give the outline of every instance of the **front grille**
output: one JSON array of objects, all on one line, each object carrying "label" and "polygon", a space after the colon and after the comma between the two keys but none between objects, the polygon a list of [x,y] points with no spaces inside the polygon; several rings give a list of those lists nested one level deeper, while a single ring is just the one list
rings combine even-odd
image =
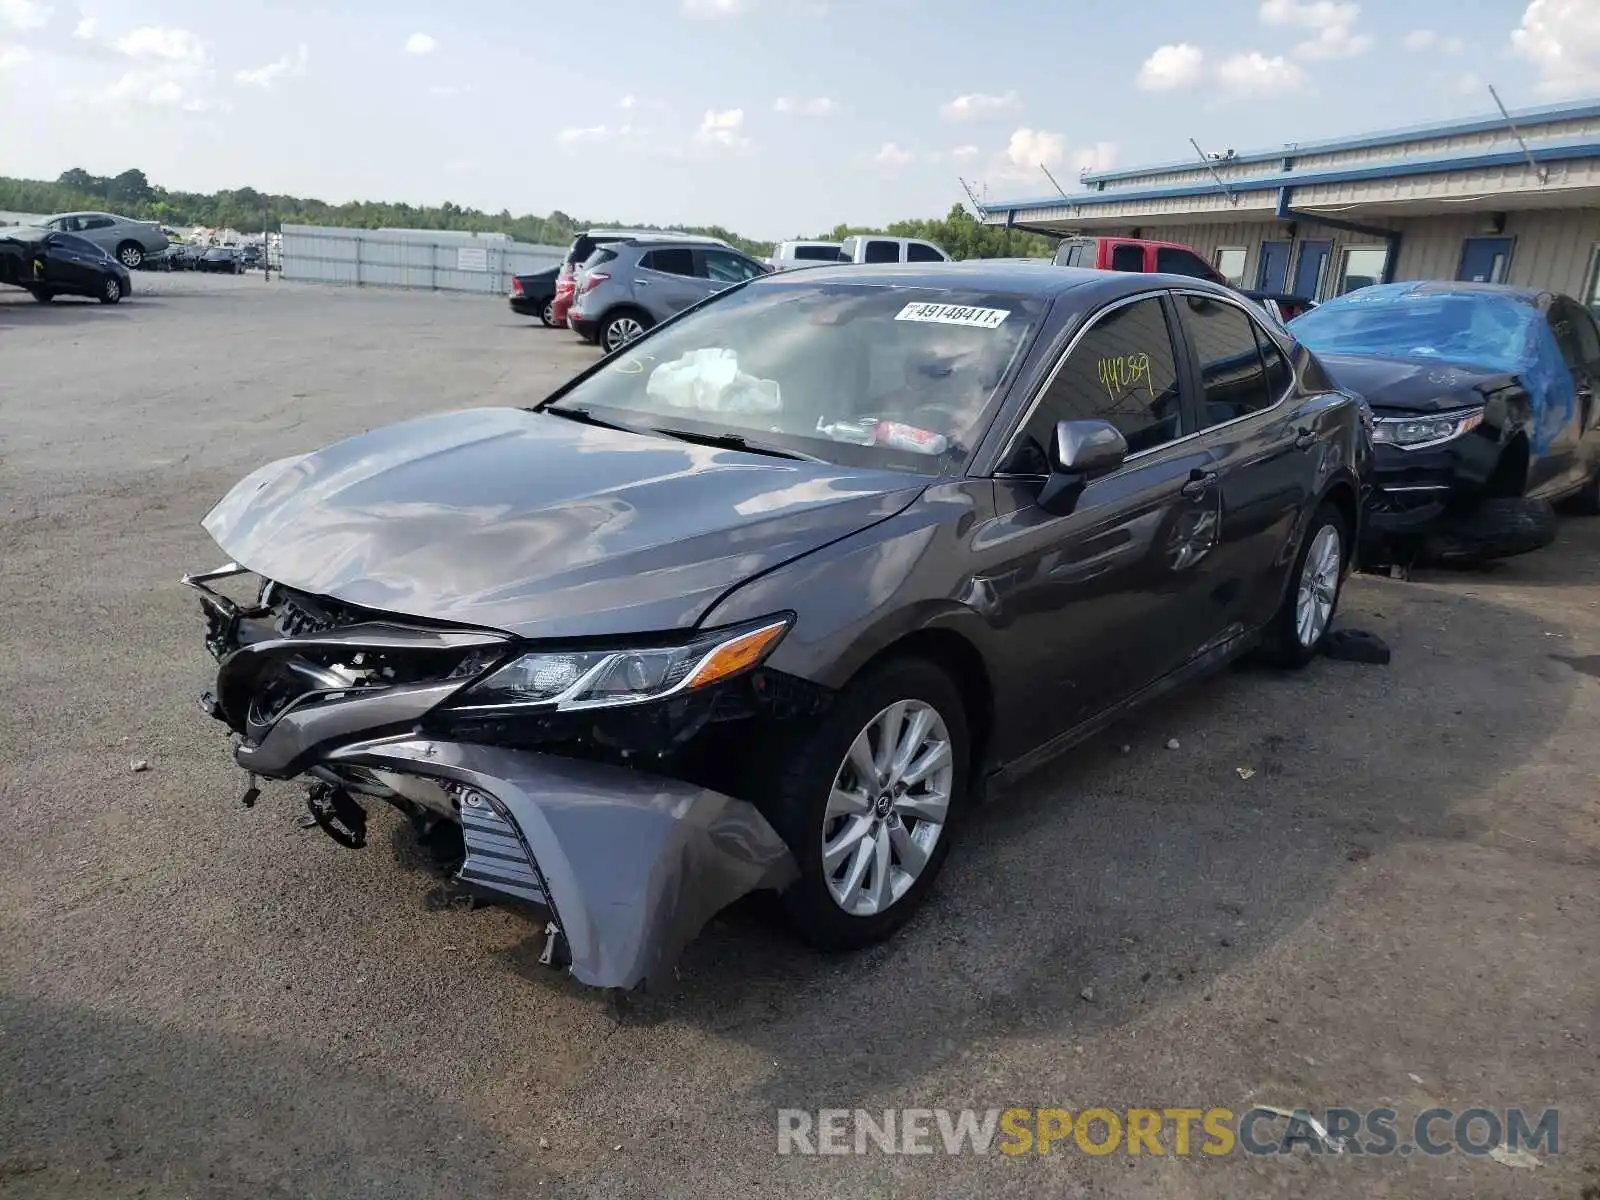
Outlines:
[{"label": "front grille", "polygon": [[271,584],[270,600],[275,613],[277,630],[281,636],[292,637],[323,632],[358,623],[362,619],[344,606]]}]

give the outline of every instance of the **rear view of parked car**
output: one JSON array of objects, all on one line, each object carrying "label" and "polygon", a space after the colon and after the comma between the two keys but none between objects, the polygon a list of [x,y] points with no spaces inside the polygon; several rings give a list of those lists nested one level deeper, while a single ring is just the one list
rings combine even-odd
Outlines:
[{"label": "rear view of parked car", "polygon": [[141,221],[104,212],[79,212],[54,215],[45,219],[43,226],[54,231],[74,234],[92,243],[114,257],[129,270],[140,268],[146,256],[159,253],[167,248],[170,240],[157,222]]},{"label": "rear view of parked car", "polygon": [[245,270],[243,259],[237,248],[230,246],[215,246],[205,249],[198,262],[198,269],[205,272],[239,274]]},{"label": "rear view of parked car", "polygon": [[726,288],[766,274],[771,269],[755,259],[724,245],[661,235],[626,238],[601,247],[583,264],[567,324],[582,337],[612,352],[664,320]]},{"label": "rear view of parked car", "polygon": [[39,303],[48,303],[61,294],[95,298],[103,304],[116,304],[133,291],[129,271],[99,247],[74,234],[50,231],[39,227],[0,228],[0,282],[26,289]]},{"label": "rear view of parked car", "polygon": [[558,277],[562,269],[559,265],[542,271],[522,274],[513,277],[508,301],[511,310],[521,315],[538,317],[547,328],[556,324],[554,308]]}]

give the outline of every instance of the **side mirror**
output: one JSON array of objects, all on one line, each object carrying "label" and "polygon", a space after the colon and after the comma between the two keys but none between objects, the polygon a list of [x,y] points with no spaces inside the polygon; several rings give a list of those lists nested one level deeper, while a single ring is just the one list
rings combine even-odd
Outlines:
[{"label": "side mirror", "polygon": [[1120,431],[1108,421],[1094,420],[1065,420],[1057,423],[1049,455],[1051,473],[1038,499],[1040,506],[1057,515],[1067,515],[1072,512],[1084,486],[1089,480],[1117,469],[1127,457],[1128,445]]}]

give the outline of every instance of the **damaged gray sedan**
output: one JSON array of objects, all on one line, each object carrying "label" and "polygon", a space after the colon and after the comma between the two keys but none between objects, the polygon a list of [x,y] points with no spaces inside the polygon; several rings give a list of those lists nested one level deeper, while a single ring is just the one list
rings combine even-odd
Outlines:
[{"label": "damaged gray sedan", "polygon": [[257,778],[305,780],[311,820],[344,846],[361,848],[374,802],[398,807],[463,889],[531,906],[547,932],[546,958],[590,985],[629,989],[660,975],[717,910],[752,890],[774,889],[797,932],[825,950],[856,948],[888,936],[923,902],[973,803],[986,789],[1044,761],[1139,702],[1255,647],[1290,667],[1309,662],[1329,628],[1354,545],[1370,448],[1357,399],[1334,386],[1314,359],[1227,290],[1197,280],[1009,262],[832,268],[755,279],[689,311],[611,355],[533,409],[491,408],[441,414],[381,429],[257,470],[221,501],[203,523],[231,563],[184,580],[201,595],[218,676],[202,707],[230,729],[253,804]]}]

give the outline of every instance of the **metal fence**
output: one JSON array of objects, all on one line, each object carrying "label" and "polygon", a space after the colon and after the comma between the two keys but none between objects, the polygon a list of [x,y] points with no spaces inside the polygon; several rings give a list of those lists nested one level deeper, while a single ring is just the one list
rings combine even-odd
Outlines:
[{"label": "metal fence", "polygon": [[566,254],[566,248],[511,242],[502,235],[480,235],[441,231],[373,230],[286,224],[282,226],[281,277],[297,281],[456,291],[504,295],[509,289],[512,276],[557,266]]}]

